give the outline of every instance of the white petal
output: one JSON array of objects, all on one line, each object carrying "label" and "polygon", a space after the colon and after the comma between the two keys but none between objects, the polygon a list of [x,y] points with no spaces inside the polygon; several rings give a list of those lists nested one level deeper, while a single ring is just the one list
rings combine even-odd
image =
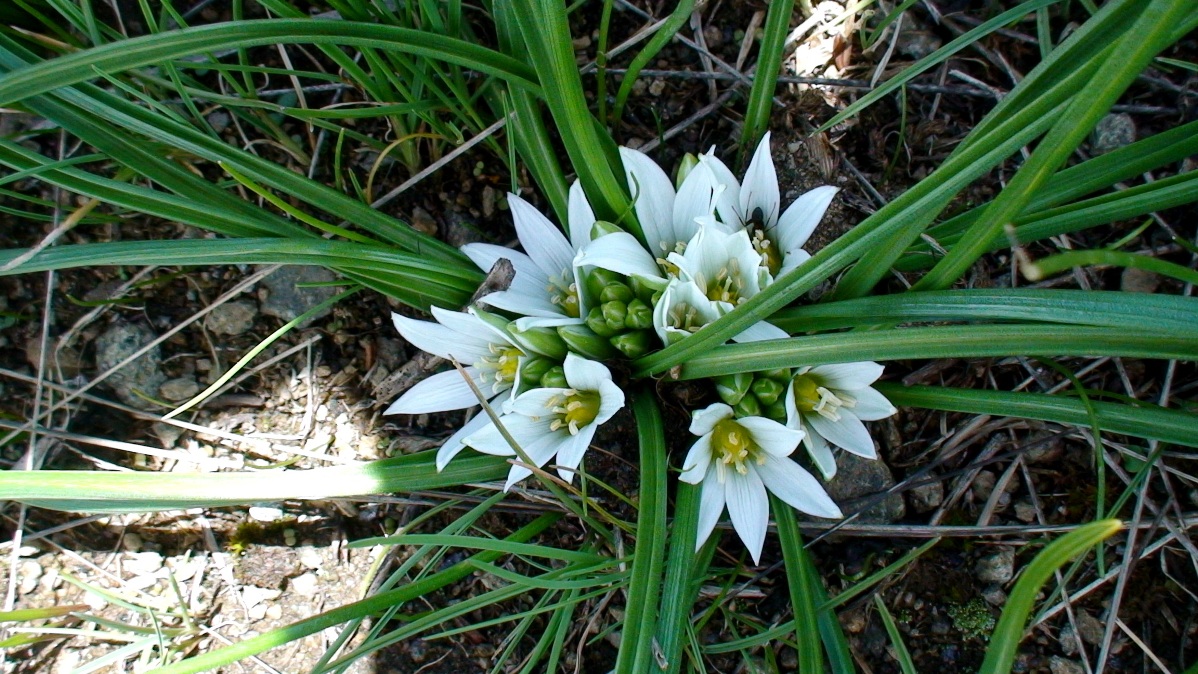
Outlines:
[{"label": "white petal", "polygon": [[552,317],[542,316],[526,316],[516,319],[513,323],[514,329],[519,332],[526,331],[533,328],[544,327],[558,327],[566,325],[574,325],[586,322],[580,318],[572,318],[567,316],[557,315]]},{"label": "white petal", "polygon": [[[405,340],[417,348],[442,358],[454,359],[466,364],[472,364],[481,358],[490,354],[490,340],[480,337],[493,334],[485,328],[477,326],[470,332],[463,333],[434,322],[413,319],[393,313],[392,317],[395,328]],[[460,314],[468,319],[479,320],[466,314]]]},{"label": "white petal", "polygon": [[723,403],[713,403],[706,408],[692,413],[692,420],[688,430],[692,434],[701,436],[711,433],[718,422],[733,416],[733,411],[731,407]]},{"label": "white petal", "polygon": [[764,484],[773,494],[793,507],[807,514],[819,517],[836,519],[843,516],[839,508],[829,496],[823,487],[810,473],[788,458],[767,457],[765,463],[756,467]]},{"label": "white petal", "polygon": [[767,232],[770,237],[776,237],[774,242],[781,251],[790,251],[799,249],[805,244],[825,213],[839,189],[831,186],[821,186],[807,192],[794,201],[779,218],[776,228]]},{"label": "white petal", "polygon": [[777,176],[772,159],[770,145],[770,135],[767,131],[756,149],[745,176],[739,195],[741,215],[748,220],[752,219],[759,208],[762,216],[760,221],[768,231],[777,222],[780,205],[780,198]]},{"label": "white petal", "polygon": [[805,415],[805,421],[809,422],[813,429],[831,443],[859,456],[869,459],[877,459],[877,454],[873,441],[863,423],[856,417],[842,409],[840,420],[833,422],[818,414]]},{"label": "white petal", "polygon": [[654,257],[667,250],[672,250],[678,241],[672,225],[673,205],[675,194],[672,182],[663,170],[651,159],[641,152],[621,147],[620,154],[625,170],[629,189],[634,201],[636,214],[648,244],[653,247]]},{"label": "white petal", "polygon": [[712,465],[703,479],[701,489],[696,542],[696,552],[705,543],[717,524],[725,507],[725,489],[723,484],[719,482],[716,466]]},{"label": "white petal", "polygon": [[791,336],[788,333],[774,325],[765,321],[760,321],[733,337],[732,341],[740,343],[752,342],[787,338]]},{"label": "white petal", "polygon": [[733,526],[753,558],[755,565],[759,562],[769,519],[767,494],[763,483],[752,464],[746,466],[748,471],[743,475],[728,469],[725,484],[726,503]]},{"label": "white petal", "polygon": [[578,266],[595,266],[629,276],[637,276],[647,278],[664,278],[654,258],[632,235],[625,232],[616,232],[599,238],[585,246],[575,258],[574,264]]},{"label": "white petal", "polygon": [[876,362],[864,361],[866,362],[844,363],[816,366],[809,372],[819,384],[833,390],[855,391],[867,387],[879,378],[884,370],[884,366]]},{"label": "white petal", "polygon": [[533,261],[549,278],[560,277],[571,272],[575,251],[561,231],[534,207],[516,195],[508,194],[508,200],[518,237],[524,250]]},{"label": "white petal", "polygon": [[789,428],[774,420],[762,417],[745,417],[737,420],[740,425],[747,430],[755,443],[768,454],[781,457],[789,456],[797,447],[803,436],[803,431]]},{"label": "white petal", "polygon": [[622,389],[612,381],[608,380],[600,383],[599,391],[600,393],[600,408],[593,423],[596,427],[606,422],[620,410],[624,407],[625,401],[625,395]]},{"label": "white petal", "polygon": [[687,453],[679,480],[692,484],[696,484],[706,475],[711,462],[711,447],[712,433],[707,433],[696,440]]},{"label": "white petal", "polygon": [[[438,450],[436,457],[437,470],[441,471],[466,446],[463,441],[467,437],[491,424],[490,416],[481,411],[476,414],[457,431],[446,440]],[[492,401],[493,405],[498,397]]]},{"label": "white petal", "polygon": [[[549,429],[550,419],[536,419],[518,414],[501,414],[500,422],[511,437],[523,448],[541,439],[555,434]],[[464,444],[484,453],[501,456],[515,456],[515,451],[503,436],[497,426],[489,425],[463,439]]]},{"label": "white petal", "polygon": [[563,398],[566,390],[561,388],[535,388],[521,394],[512,400],[508,407],[508,411],[531,417],[544,416],[550,413],[551,402]]},{"label": "white petal", "polygon": [[699,157],[700,163],[706,165],[713,174],[717,182],[725,186],[723,192],[717,196],[716,209],[721,219],[725,224],[735,228],[741,228],[744,224],[742,214],[738,211],[739,205],[740,184],[735,176],[724,163],[714,156],[713,151]]},{"label": "white petal", "polygon": [[[539,438],[532,442],[522,444],[522,448],[530,461],[539,468],[544,466],[556,454],[563,443],[569,439],[567,434],[564,439],[560,434],[550,433]],[[503,491],[508,491],[515,484],[532,474],[532,470],[526,466],[517,464],[512,466]]]},{"label": "white petal", "polygon": [[810,254],[802,248],[798,248],[783,253],[783,260],[781,265],[775,278],[778,278],[796,268],[811,258]]},{"label": "white petal", "polygon": [[564,317],[560,307],[550,302],[547,293],[543,290],[537,293],[528,292],[524,293],[511,289],[492,293],[480,298],[479,303],[505,311],[530,316],[555,319],[559,317]]},{"label": "white petal", "polygon": [[825,480],[831,480],[837,473],[837,464],[831,447],[825,438],[804,422],[804,430],[808,433],[804,438],[803,444],[809,456]]},{"label": "white petal", "polygon": [[[478,405],[481,403],[461,374],[456,369],[433,375],[417,383],[385,410],[384,414],[419,414],[462,409]],[[466,367],[466,372],[482,391],[487,385],[481,382],[478,371],[472,367]]]},{"label": "white petal", "polygon": [[864,421],[870,421],[886,418],[896,413],[897,409],[880,393],[871,387],[855,390],[850,393],[856,401],[856,405],[851,408],[851,414]]},{"label": "white petal", "polygon": [[597,425],[592,424],[580,430],[578,434],[570,437],[568,442],[562,443],[557,452],[558,475],[570,483],[589,448],[594,435]]},{"label": "white petal", "polygon": [[700,163],[694,167],[683,182],[674,200],[672,217],[675,234],[679,240],[689,240],[698,230],[697,218],[710,218],[714,212],[716,199],[725,189],[718,184],[715,176],[707,165]]},{"label": "white petal", "polygon": [[596,220],[594,213],[587,199],[579,181],[575,180],[569,189],[568,208],[568,219],[569,233],[572,246],[576,252],[591,240],[591,232]]},{"label": "white petal", "polygon": [[[491,343],[515,346],[515,344],[507,333],[495,324],[489,322],[478,316],[473,308],[467,313],[448,310],[433,306],[431,310],[432,315],[441,324],[460,334],[469,336],[476,339],[482,339]],[[500,324],[506,323],[504,319],[499,319]],[[499,318],[492,315],[493,320]]]},{"label": "white petal", "polygon": [[462,246],[461,251],[469,257],[484,273],[488,273],[499,259],[508,259],[512,264],[518,278],[525,277],[527,283],[543,288],[548,284],[549,279],[530,257],[524,253],[501,246],[483,243],[470,243]]},{"label": "white petal", "polygon": [[610,382],[612,379],[610,371],[603,364],[578,356],[572,352],[567,354],[563,366],[566,380],[570,387],[579,391],[599,391],[603,381]]}]

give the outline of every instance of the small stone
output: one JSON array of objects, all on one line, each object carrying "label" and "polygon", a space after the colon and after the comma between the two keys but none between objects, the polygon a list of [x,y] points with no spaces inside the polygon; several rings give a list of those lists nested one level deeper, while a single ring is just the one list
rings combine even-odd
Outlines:
[{"label": "small stone", "polygon": [[990,585],[985,588],[982,593],[982,599],[992,606],[1000,607],[1005,606],[1008,596],[1000,585]]},{"label": "small stone", "polygon": [[988,500],[994,489],[996,482],[996,477],[993,472],[986,470],[981,470],[976,476],[972,484],[972,489],[975,496],[979,501],[984,501]]},{"label": "small stone", "polygon": [[[866,459],[847,452],[840,452],[837,458],[838,473],[826,484],[827,492],[847,515],[870,501],[872,497],[885,492],[896,484],[891,471],[882,461]],[[902,518],[905,513],[905,504],[901,494],[894,493],[889,495],[863,512],[856,521],[860,523],[890,523]]]},{"label": "small stone", "polygon": [[1015,553],[1012,548],[1002,548],[997,553],[984,557],[977,562],[975,572],[979,580],[986,583],[1004,584],[1010,581],[1014,576],[1014,563]]},{"label": "small stone", "polygon": [[227,112],[221,111],[217,111],[209,114],[206,118],[206,120],[215,133],[220,134],[228,127],[231,121],[231,117]]},{"label": "small stone", "polygon": [[1077,611],[1076,616],[1077,628],[1082,640],[1089,644],[1096,645],[1102,643],[1105,628],[1101,621],[1085,611]]},{"label": "small stone", "polygon": [[248,509],[248,514],[251,519],[261,522],[273,522],[284,518],[284,510],[274,507],[253,506]]},{"label": "small stone", "polygon": [[1036,520],[1036,508],[1030,503],[1021,501],[1016,503],[1014,507],[1015,517],[1022,522],[1030,523]]},{"label": "small stone", "polygon": [[1073,655],[1080,651],[1081,645],[1080,640],[1072,625],[1066,625],[1060,632],[1058,640],[1062,651],[1065,655]]},{"label": "small stone", "polygon": [[126,570],[139,575],[149,575],[153,574],[163,567],[163,558],[160,553],[146,551],[148,552],[137,552],[129,553],[124,562],[124,567]]},{"label": "small stone", "polygon": [[282,619],[283,612],[282,607],[277,603],[275,604],[270,604],[266,609],[264,617],[270,620],[275,621]]},{"label": "small stone", "polygon": [[1131,116],[1125,113],[1115,113],[1107,115],[1099,121],[1094,130],[1092,136],[1091,150],[1096,155],[1104,154],[1128,145],[1135,142],[1137,135],[1136,126]]},{"label": "small stone", "polygon": [[[327,284],[336,280],[336,276],[325,268],[313,266],[289,265],[281,268],[263,279],[260,295],[260,305],[262,313],[286,321],[290,321],[321,303],[333,297],[338,289],[328,285],[306,285],[310,284]],[[332,308],[326,308],[298,327],[304,327],[312,321],[328,315]]]},{"label": "small stone", "polygon": [[942,481],[935,481],[930,483],[920,485],[909,490],[908,493],[911,506],[918,513],[926,513],[931,511],[938,507],[942,504],[944,496],[944,490]]},{"label": "small stone", "polygon": [[1085,674],[1085,670],[1080,663],[1058,656],[1052,656],[1049,661],[1049,667],[1051,674]]},{"label": "small stone", "polygon": [[319,583],[318,579],[314,573],[304,573],[290,580],[289,585],[289,589],[302,596],[311,597],[315,595],[318,589]]},{"label": "small stone", "polygon": [[664,79],[655,79],[649,86],[648,91],[651,96],[658,97],[665,91],[666,83]]},{"label": "small stone", "polygon": [[193,377],[181,377],[168,380],[161,385],[158,392],[161,397],[167,401],[176,402],[190,399],[200,391],[200,387]]},{"label": "small stone", "polygon": [[[157,409],[157,405],[149,399],[156,395],[166,376],[160,371],[162,360],[159,349],[156,345],[106,378],[106,383],[123,403],[141,409]],[[138,324],[116,321],[96,339],[96,359],[98,372],[106,372],[131,356],[157,337],[151,330]]]},{"label": "small stone", "polygon": [[[44,365],[56,382],[60,372],[63,379],[71,379],[79,375],[82,369],[83,365],[78,352],[72,348],[56,348],[52,341],[49,345],[50,349],[45,359]],[[41,367],[41,350],[42,340],[41,335],[37,333],[26,342],[26,360],[35,370]]]},{"label": "small stone", "polygon": [[130,532],[126,532],[121,540],[122,547],[127,551],[132,552],[140,551],[144,545],[143,539],[136,533]]},{"label": "small stone", "polygon": [[151,430],[158,439],[163,448],[173,448],[183,433],[183,429],[174,425],[161,422],[154,422],[151,426]]},{"label": "small stone", "polygon": [[904,16],[903,25],[898,37],[897,48],[900,53],[915,59],[921,59],[939,50],[943,44],[941,39],[933,32],[913,22],[909,14]]},{"label": "small stone", "polygon": [[234,336],[242,334],[250,330],[258,313],[256,305],[249,301],[236,301],[222,304],[214,308],[205,318],[204,324],[207,329],[218,335],[229,336]]},{"label": "small stone", "polygon": [[308,569],[320,569],[323,565],[324,561],[319,552],[315,548],[309,547],[305,547],[300,553],[299,559],[301,564]]},{"label": "small stone", "polygon": [[1132,267],[1124,268],[1121,277],[1121,289],[1126,292],[1151,293],[1155,292],[1159,286],[1160,282],[1160,276],[1154,272],[1142,269]]},{"label": "small stone", "polygon": [[420,232],[430,236],[435,236],[437,232],[437,225],[436,221],[430,213],[421,207],[415,207],[412,213],[411,224],[413,228]]},{"label": "small stone", "polygon": [[28,594],[37,589],[40,580],[43,574],[43,570],[40,564],[33,560],[21,560],[18,565],[19,587],[20,594]]},{"label": "small stone", "polygon": [[484,217],[488,218],[493,217],[496,211],[496,206],[498,198],[498,192],[492,187],[488,185],[483,187],[482,198],[482,210]]}]

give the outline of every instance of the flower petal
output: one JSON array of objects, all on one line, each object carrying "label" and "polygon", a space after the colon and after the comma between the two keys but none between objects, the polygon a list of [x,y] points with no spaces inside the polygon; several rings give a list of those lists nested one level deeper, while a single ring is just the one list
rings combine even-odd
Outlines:
[{"label": "flower petal", "polygon": [[[433,375],[419,382],[408,390],[385,410],[384,414],[419,414],[462,409],[479,405],[479,400],[467,382],[457,370],[451,370]],[[474,367],[466,367],[465,371],[480,389],[487,387],[481,381],[479,372]]]},{"label": "flower petal", "polygon": [[772,456],[785,457],[794,452],[803,437],[803,431],[789,428],[778,422],[768,418],[752,416],[738,419],[737,423],[747,430],[755,443],[763,450]]},{"label": "flower petal", "polygon": [[[539,468],[544,466],[556,454],[563,443],[569,439],[568,434],[563,438],[561,434],[550,433],[532,442],[522,444],[522,448],[531,462]],[[532,469],[524,465],[514,464],[509,472],[508,478],[504,488],[505,493],[518,482],[532,474]]]},{"label": "flower petal", "polygon": [[438,472],[442,471],[451,460],[466,447],[463,440],[467,437],[491,424],[491,419],[486,413],[481,411],[476,414],[444,442],[438,450],[436,457],[436,464]]},{"label": "flower petal", "polygon": [[886,418],[896,413],[897,409],[880,393],[871,387],[851,391],[852,396],[856,401],[856,405],[850,409],[852,414],[863,421],[870,421]]},{"label": "flower petal", "polygon": [[568,225],[571,244],[576,252],[591,241],[591,232],[596,218],[579,181],[575,180],[569,189],[568,206]]},{"label": "flower petal", "polygon": [[725,508],[725,487],[720,482],[717,474],[718,468],[712,464],[702,481],[696,543],[696,552],[700,549],[707,540],[718,522]]},{"label": "flower petal", "polygon": [[699,157],[700,163],[706,165],[713,174],[717,182],[724,186],[724,190],[716,198],[716,210],[723,223],[734,228],[742,228],[744,224],[742,214],[738,212],[739,204],[739,196],[741,187],[739,181],[723,162],[714,156],[714,149]]},{"label": "flower petal", "polygon": [[689,240],[697,231],[699,226],[695,220],[699,218],[709,218],[714,212],[716,200],[724,190],[709,167],[703,163],[699,163],[690,172],[680,187],[674,200],[672,217],[675,234],[679,240]]},{"label": "flower petal", "polygon": [[837,474],[837,466],[832,449],[825,438],[813,429],[809,424],[803,423],[802,425],[807,433],[804,438],[803,443],[808,455],[826,481],[831,479]]},{"label": "flower petal", "polygon": [[[537,419],[517,414],[502,414],[499,421],[511,437],[523,448],[527,451],[527,445],[554,434],[549,428],[550,419]],[[503,436],[498,427],[491,424],[463,439],[464,444],[486,454],[505,456],[515,455],[515,451]]]},{"label": "flower petal", "polygon": [[764,485],[753,464],[748,464],[746,473],[742,475],[733,470],[726,471],[725,488],[726,503],[733,526],[753,558],[755,564],[759,563],[760,555],[768,525],[768,499]]},{"label": "flower petal", "polygon": [[[491,335],[490,331],[478,324],[469,332],[459,332],[438,323],[414,319],[393,313],[392,317],[395,328],[406,341],[421,350],[446,359],[453,359],[470,364],[489,354],[491,341],[481,338],[477,334]],[[460,314],[468,319],[479,320],[466,314]]]},{"label": "flower petal", "polygon": [[534,207],[515,194],[508,194],[508,201],[519,240],[526,253],[541,270],[551,279],[555,277],[562,278],[568,274],[572,276],[572,264],[575,252],[570,243],[558,228]]},{"label": "flower petal", "polygon": [[612,381],[608,380],[600,382],[600,407],[592,425],[597,426],[607,422],[613,416],[625,406],[625,395],[622,389]]},{"label": "flower petal", "polygon": [[632,235],[625,232],[617,232],[600,237],[586,245],[573,260],[576,266],[593,266],[629,276],[637,276],[645,278],[664,278],[654,258]]},{"label": "flower petal", "polygon": [[430,312],[439,323],[462,335],[500,345],[504,344],[515,346],[514,342],[501,326],[506,325],[507,321],[495,316],[490,317],[498,323],[490,323],[475,313],[475,309],[471,308],[469,313],[453,311],[434,306]]},{"label": "flower petal", "polygon": [[780,499],[800,511],[813,516],[837,519],[843,517],[841,510],[829,496],[822,485],[811,474],[789,458],[766,457],[765,463],[756,467],[766,488]]},{"label": "flower petal", "polygon": [[572,389],[580,391],[599,391],[603,381],[609,382],[612,380],[611,374],[607,367],[600,363],[579,356],[571,352],[566,355],[563,365],[566,381]]},{"label": "flower petal", "polygon": [[577,435],[569,436],[568,442],[562,443],[557,452],[558,475],[570,483],[589,448],[598,424],[590,424],[580,430]]},{"label": "flower petal", "polygon": [[501,246],[484,243],[469,243],[462,246],[460,250],[465,254],[485,273],[489,273],[496,262],[500,259],[508,259],[512,264],[518,278],[524,277],[528,283],[533,286],[543,288],[549,283],[549,279],[536,263],[525,253]]},{"label": "flower petal", "polygon": [[561,388],[534,388],[523,393],[512,400],[508,407],[508,411],[531,417],[545,416],[550,413],[551,403],[564,397],[566,390]]},{"label": "flower petal", "polygon": [[782,339],[790,337],[788,333],[774,325],[765,321],[760,321],[745,330],[732,337],[732,341],[740,343],[762,341],[776,339]]},{"label": "flower petal", "polygon": [[712,435],[710,432],[699,437],[688,451],[684,461],[682,471],[679,477],[681,481],[692,484],[696,484],[706,475],[711,462],[711,447]]},{"label": "flower petal", "polygon": [[733,411],[731,407],[723,403],[714,403],[703,409],[692,413],[692,419],[689,429],[689,433],[700,436],[710,434],[718,422],[733,416]]},{"label": "flower petal", "polygon": [[818,414],[805,415],[805,421],[809,422],[813,429],[831,443],[859,456],[869,459],[877,459],[877,453],[872,439],[861,420],[842,409],[840,421],[831,421]]},{"label": "flower petal", "polygon": [[759,221],[768,232],[778,220],[780,204],[780,196],[776,171],[772,159],[770,145],[770,134],[768,131],[757,146],[748,168],[739,194],[740,212],[746,220],[755,220],[756,213],[759,208],[761,213]]},{"label": "flower petal", "polygon": [[811,258],[810,254],[802,248],[796,249],[784,252],[782,264],[775,278],[779,278],[802,264]]},{"label": "flower petal", "polygon": [[775,229],[767,231],[768,236],[776,239],[774,242],[780,250],[789,252],[800,248],[805,244],[816,227],[822,219],[826,211],[839,189],[831,186],[821,186],[807,192],[794,201],[779,218]]},{"label": "flower petal", "polygon": [[655,256],[673,249],[678,241],[672,222],[675,192],[671,181],[664,171],[648,156],[638,151],[621,147],[619,151],[625,169],[628,186],[633,198],[637,217],[649,246],[653,248],[651,252]]},{"label": "flower petal", "polygon": [[835,391],[839,389],[851,392],[868,387],[882,375],[884,368],[881,364],[869,361],[864,362],[844,363],[817,366],[811,369],[810,374],[814,376],[819,384]]},{"label": "flower petal", "polygon": [[560,307],[550,302],[547,293],[542,290],[538,293],[524,292],[517,292],[513,282],[513,288],[488,294],[479,299],[480,303],[497,309],[527,316],[555,319],[560,317],[565,318]]}]

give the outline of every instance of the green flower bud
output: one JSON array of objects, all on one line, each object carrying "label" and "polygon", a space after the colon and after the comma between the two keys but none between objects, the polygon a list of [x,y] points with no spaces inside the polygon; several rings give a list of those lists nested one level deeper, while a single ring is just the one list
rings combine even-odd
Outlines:
[{"label": "green flower bud", "polygon": [[662,291],[669,282],[664,279],[646,279],[636,276],[628,277],[628,284],[637,298],[644,302],[650,306],[654,306]]},{"label": "green flower bud", "polygon": [[619,352],[603,337],[597,334],[585,325],[572,324],[557,327],[557,331],[572,351],[588,359],[602,361],[616,356]]},{"label": "green flower bud", "polygon": [[784,386],[788,384],[793,374],[790,368],[779,368],[756,373],[758,378],[768,378],[782,383]]},{"label": "green flower bud", "polygon": [[532,357],[527,357],[521,362],[518,374],[519,378],[519,389],[520,391],[541,386],[541,380],[548,371],[556,366],[555,361],[546,358]]},{"label": "green flower bud", "polygon": [[634,299],[627,303],[625,322],[625,327],[635,330],[646,330],[653,327],[653,311],[651,307],[639,299]]},{"label": "green flower bud", "polygon": [[779,398],[785,390],[785,385],[774,379],[758,376],[751,385],[750,390],[761,403],[768,406],[774,404]]},{"label": "green flower bud", "polygon": [[545,327],[536,327],[518,330],[513,322],[509,327],[508,331],[517,345],[527,352],[551,358],[560,361],[564,359],[568,350],[565,343],[553,328]]},{"label": "green flower bud", "polygon": [[592,241],[605,235],[625,231],[613,223],[601,220],[597,220],[592,227],[591,234]]},{"label": "green flower bud", "polygon": [[753,375],[748,373],[736,373],[729,375],[723,375],[715,378],[716,390],[722,401],[729,405],[736,405],[747,393],[753,380]]},{"label": "green flower bud", "polygon": [[561,365],[555,365],[550,368],[544,373],[540,379],[540,385],[544,388],[568,388],[569,386],[565,376],[564,369]]},{"label": "green flower bud", "polygon": [[679,189],[691,171],[698,165],[699,161],[697,156],[691,153],[687,153],[682,159],[678,167],[675,183],[675,189]]},{"label": "green flower bud", "polygon": [[600,268],[593,268],[586,274],[585,285],[588,292],[588,297],[596,298],[601,295],[605,287],[617,284],[624,284],[627,278],[622,275],[612,271]]},{"label": "green flower bud", "polygon": [[633,299],[634,295],[631,289],[623,283],[614,283],[605,286],[599,294],[599,300],[604,303],[608,302],[617,301],[626,303]]},{"label": "green flower bud", "polygon": [[764,416],[780,423],[785,423],[787,416],[784,399],[780,399],[772,404],[764,407],[762,411]]},{"label": "green flower bud", "polygon": [[752,416],[761,416],[762,410],[760,403],[754,395],[745,395],[733,408],[736,417],[740,418]]},{"label": "green flower bud", "polygon": [[641,331],[628,332],[615,336],[610,339],[610,343],[614,347],[627,358],[637,358],[648,352],[652,345],[651,337],[649,331],[639,330]]},{"label": "green flower bud", "polygon": [[601,307],[601,311],[609,329],[614,333],[623,332],[627,313],[627,307],[623,302],[615,301],[605,302]]},{"label": "green flower bud", "polygon": [[598,336],[606,338],[616,335],[616,330],[609,327],[601,307],[593,307],[588,313],[585,323]]}]

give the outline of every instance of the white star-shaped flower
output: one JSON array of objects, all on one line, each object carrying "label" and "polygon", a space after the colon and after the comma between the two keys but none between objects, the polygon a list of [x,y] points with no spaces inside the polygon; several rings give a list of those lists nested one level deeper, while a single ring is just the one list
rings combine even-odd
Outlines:
[{"label": "white star-shaped flower", "polygon": [[489,294],[479,300],[486,305],[527,317],[518,321],[519,327],[552,326],[581,323],[586,314],[574,257],[589,241],[596,219],[580,185],[575,181],[569,192],[568,217],[569,239],[551,222],[531,205],[517,195],[509,194],[508,199],[516,231],[524,253],[493,244],[473,243],[463,246],[462,251],[485,273],[500,259],[508,259],[513,265],[515,275],[508,289]]},{"label": "white star-shaped flower", "polygon": [[[500,419],[502,426],[535,465],[541,467],[556,456],[559,476],[571,482],[598,428],[624,406],[625,398],[623,391],[613,382],[610,372],[605,366],[570,353],[566,356],[563,366],[567,388],[535,388],[520,394],[509,403]],[[515,456],[516,452],[493,424],[465,438],[464,444],[484,453],[502,456]],[[532,473],[531,469],[523,465],[512,465],[505,490]]]},{"label": "white star-shaped flower", "polygon": [[882,419],[893,415],[897,410],[883,395],[870,386],[883,373],[883,366],[875,362],[858,362],[799,368],[792,379],[785,396],[787,427],[805,432],[803,443],[813,461],[827,480],[836,474],[836,464],[829,443],[864,458],[876,460],[877,454],[872,438],[862,422]]},{"label": "white star-shaped flower", "polygon": [[735,418],[732,408],[722,403],[716,403],[693,414],[690,432],[699,437],[686,456],[680,480],[692,484],[702,483],[696,550],[706,541],[726,507],[735,530],[749,551],[756,565],[759,561],[769,520],[769,504],[767,490],[791,506],[807,514],[827,518],[841,518],[842,513],[817,480],[790,457],[803,437],[803,432],[762,417]]}]

